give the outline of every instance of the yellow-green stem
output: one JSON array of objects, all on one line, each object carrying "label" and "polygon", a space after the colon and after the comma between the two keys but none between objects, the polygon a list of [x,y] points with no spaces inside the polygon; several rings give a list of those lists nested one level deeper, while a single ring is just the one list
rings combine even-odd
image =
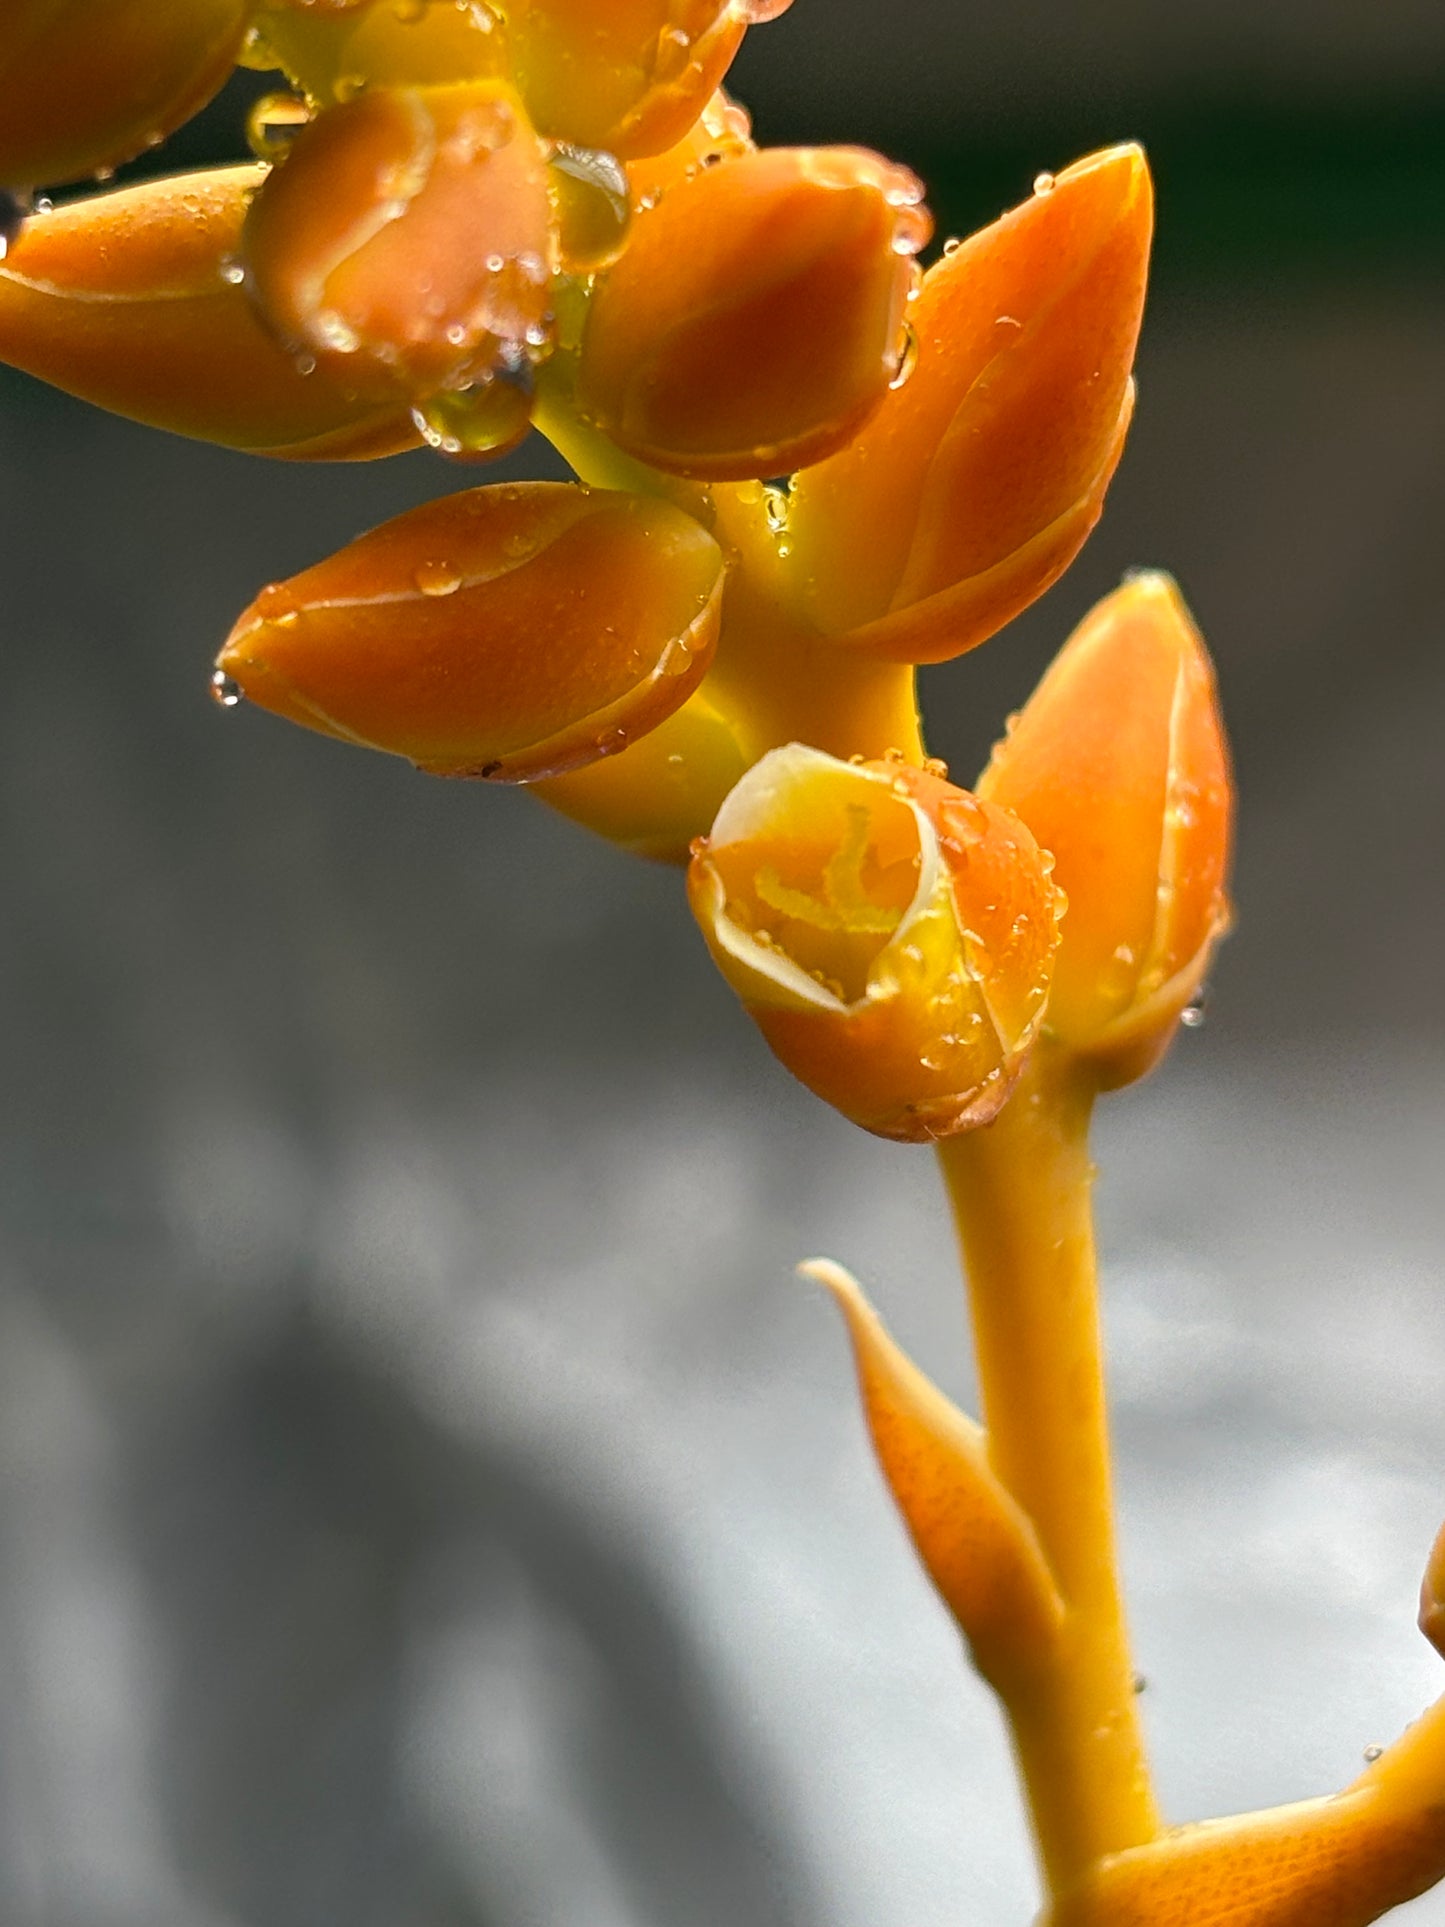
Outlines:
[{"label": "yellow-green stem", "polygon": [[1075,1060],[1045,1045],[1039,1048],[1017,1091],[994,1124],[939,1146],[968,1276],[984,1416],[993,1468],[1033,1521],[1067,1608],[1059,1652],[1006,1704],[1043,1870],[1051,1892],[1058,1895],[1100,1857],[1156,1838],[1160,1824],[1148,1772],[1118,1580],[1097,1294],[1088,1131],[1094,1088]]}]

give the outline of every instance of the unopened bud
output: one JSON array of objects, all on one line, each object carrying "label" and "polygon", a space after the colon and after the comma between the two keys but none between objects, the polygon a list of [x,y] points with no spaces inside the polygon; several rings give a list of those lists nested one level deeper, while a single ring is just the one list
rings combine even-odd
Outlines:
[{"label": "unopened bud", "polygon": [[478,488],[444,497],[388,522],[306,572],[264,590],[234,628],[218,660],[218,671],[254,703],[323,733],[406,757],[430,773],[527,782],[615,754],[680,707],[705,673],[717,635],[723,568],[721,551],[696,520],[659,501],[553,482]]},{"label": "unopened bud", "polygon": [[429,88],[377,88],[322,113],[300,133],[257,195],[246,221],[243,250],[253,296],[276,335],[359,394],[420,396],[485,380],[506,356],[523,358],[546,341],[551,264],[551,219],[544,154],[514,94],[500,82],[474,81]]},{"label": "unopened bud", "polygon": [[877,1135],[919,1143],[988,1123],[1005,1102],[1040,1024],[1048,989],[1060,906],[1042,855],[1029,831],[1010,813],[897,761],[855,765],[795,743],[764,756],[728,796],[688,873],[691,904],[717,963],[785,1067],[843,1114]]},{"label": "unopened bud", "polygon": [[1148,572],[1129,579],[1091,612],[1062,649],[981,777],[978,793],[1017,812],[1056,861],[1056,876],[1069,902],[1050,997],[1048,1029],[1067,1047],[1094,1059],[1106,1089],[1142,1076],[1168,1047],[1183,1013],[1198,994],[1218,942],[1230,922],[1226,886],[1233,807],[1228,755],[1208,654],[1171,578]]},{"label": "unopened bud", "polygon": [[1143,152],[1125,145],[1091,156],[1041,184],[1033,197],[943,256],[930,268],[908,316],[918,343],[916,367],[848,447],[795,481],[790,527],[794,570],[804,606],[822,628],[877,656],[913,663],[949,659],[985,640],[1057,579],[1095,525],[1133,407],[1130,373],[1142,313],[1152,219],[1152,191]]},{"label": "unopened bud", "polygon": [[624,159],[658,153],[682,139],[729,68],[748,24],[744,13],[726,0],[508,0],[505,10],[517,79],[538,130],[550,138],[609,151]]},{"label": "unopened bud", "polygon": [[246,451],[294,459],[362,459],[416,446],[420,438],[405,407],[348,396],[319,369],[306,370],[262,325],[246,293],[236,255],[246,209],[265,172],[246,165],[168,178],[69,203],[29,223],[0,265],[0,359],[104,408],[150,425]]},{"label": "unopened bud", "polygon": [[904,319],[915,253],[932,227],[913,175],[860,148],[770,149],[746,154],[678,182],[635,221],[626,252],[595,289],[582,346],[578,382],[579,403],[622,448],[668,472],[713,479],[762,478],[819,458],[848,441],[887,393],[905,350]]},{"label": "unopened bud", "polygon": [[242,44],[253,0],[65,0],[6,0],[0,32],[0,185],[29,186],[75,180],[110,169],[161,140],[203,106],[221,87]]}]

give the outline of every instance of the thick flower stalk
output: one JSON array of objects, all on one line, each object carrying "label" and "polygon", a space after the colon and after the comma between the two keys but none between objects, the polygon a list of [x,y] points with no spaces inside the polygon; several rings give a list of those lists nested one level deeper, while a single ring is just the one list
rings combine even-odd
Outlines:
[{"label": "thick flower stalk", "polygon": [[[818,1096],[874,1135],[937,1147],[967,1274],[983,1413],[967,1418],[901,1352],[841,1266],[810,1264],[846,1317],[877,1460],[921,1560],[1005,1712],[1035,1834],[1048,1927],[1361,1927],[1445,1874],[1445,1700],[1333,1798],[1181,1829],[1164,1824],[1151,1785],[1118,1582],[1090,1197],[1092,1104],[1156,1065],[1191,1011],[1226,925],[1233,800],[1226,743],[1205,645],[1168,577],[1138,574],[1086,616],[969,792],[924,755],[914,674],[984,643],[1057,580],[1096,524],[1128,431],[1153,219],[1145,156],[1122,144],[1040,177],[1022,203],[921,266],[933,224],[909,169],[855,146],[761,148],[722,83],[744,34],[787,0],[17,0],[0,23],[0,357],[136,421],[281,460],[367,460],[425,444],[460,465],[487,462],[540,429],[573,467],[574,481],[458,487],[258,593],[222,645],[212,692],[446,776],[531,785],[548,804],[629,850],[689,866],[688,897],[714,959],[778,1059]],[[249,118],[253,161],[45,204],[31,190],[109,174],[212,97],[234,61],[276,76]],[[1445,1653],[1445,1533],[1424,1574],[1419,1627]]]}]

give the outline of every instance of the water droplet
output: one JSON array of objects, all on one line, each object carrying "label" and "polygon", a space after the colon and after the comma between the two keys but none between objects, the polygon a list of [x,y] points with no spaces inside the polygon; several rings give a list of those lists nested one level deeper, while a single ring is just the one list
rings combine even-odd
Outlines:
[{"label": "water droplet", "polygon": [[217,669],[212,674],[209,685],[212,698],[219,706],[228,709],[237,707],[244,699],[244,693],[240,685],[223,670]]},{"label": "water droplet", "polygon": [[949,772],[947,763],[938,757],[924,757],[921,767],[925,773],[941,780],[947,780]]},{"label": "water droplet", "polygon": [[787,489],[775,486],[770,486],[765,489],[763,498],[765,513],[769,529],[776,535],[781,534],[788,526],[790,507],[790,499]]},{"label": "water droplet", "polygon": [[917,333],[911,324],[905,324],[902,343],[894,373],[888,385],[891,391],[901,389],[911,377],[917,365],[919,350]]},{"label": "water droplet", "polygon": [[463,574],[449,562],[437,560],[428,560],[419,564],[414,571],[414,580],[417,588],[424,596],[440,598],[450,596],[462,586]]},{"label": "water droplet", "polygon": [[47,195],[39,195],[34,199],[31,211],[37,215],[45,215],[53,212],[54,204],[52,198]]},{"label": "water droplet", "polygon": [[750,26],[775,20],[788,10],[793,0],[733,0],[733,11]]},{"label": "water droplet", "polygon": [[262,161],[273,162],[284,155],[297,134],[310,122],[310,108],[303,98],[286,91],[264,95],[253,103],[246,120],[246,139],[253,153]]},{"label": "water droplet", "polygon": [[1180,1022],[1184,1027],[1194,1030],[1202,1028],[1206,1021],[1206,1009],[1202,998],[1197,998],[1183,1009],[1180,1015]]},{"label": "water droplet", "polygon": [[1051,172],[1043,171],[1036,175],[1033,184],[1033,191],[1035,195],[1042,196],[1049,194],[1054,190],[1056,183],[1056,178]]},{"label": "water droplet", "polygon": [[558,246],[562,267],[577,273],[594,273],[615,261],[624,249],[631,216],[627,177],[621,163],[609,152],[558,142],[550,159],[549,185],[557,227]]},{"label": "water droplet", "polygon": [[1363,1758],[1366,1764],[1372,1764],[1382,1757],[1384,1749],[1381,1745],[1374,1744],[1366,1746],[1363,1750]]},{"label": "water droplet", "polygon": [[294,364],[298,373],[304,377],[309,376],[315,372],[317,364],[316,357],[311,353],[304,351],[294,356]]},{"label": "water droplet", "polygon": [[912,256],[928,242],[932,232],[932,219],[925,208],[912,204],[903,204],[897,208],[891,245],[894,254]]},{"label": "water droplet", "polygon": [[462,388],[438,393],[412,409],[413,422],[429,446],[448,457],[461,460],[485,460],[506,452],[521,440],[530,426],[532,395],[525,368],[513,379],[510,370]]},{"label": "water droplet", "polygon": [[255,71],[269,71],[278,68],[281,64],[259,26],[251,26],[236,57],[236,65]]},{"label": "water droplet", "polygon": [[246,277],[246,269],[243,263],[234,257],[227,257],[222,263],[220,269],[220,277],[226,283],[237,286],[244,284]]},{"label": "water droplet", "polygon": [[1022,330],[1023,325],[1015,316],[1008,314],[1001,314],[995,318],[995,324],[997,328],[1013,332]]},{"label": "water droplet", "polygon": [[600,733],[595,739],[594,746],[600,756],[609,756],[619,753],[627,746],[628,738],[627,731],[620,726]]},{"label": "water droplet", "polygon": [[944,258],[950,258],[956,254],[962,245],[961,238],[952,235],[944,241],[942,252]]}]

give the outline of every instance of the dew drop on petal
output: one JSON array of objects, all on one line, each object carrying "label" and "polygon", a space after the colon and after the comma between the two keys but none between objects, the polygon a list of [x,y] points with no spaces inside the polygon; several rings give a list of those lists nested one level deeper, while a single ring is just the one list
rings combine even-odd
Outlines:
[{"label": "dew drop on petal", "polygon": [[898,355],[896,367],[888,385],[891,390],[897,390],[903,387],[912,375],[917,364],[919,351],[918,336],[911,324],[905,324],[902,343]]},{"label": "dew drop on petal", "polygon": [[273,162],[285,154],[294,138],[309,122],[311,115],[307,102],[299,96],[284,92],[276,92],[263,96],[254,102],[247,115],[245,137],[254,155],[262,161]]},{"label": "dew drop on petal", "polygon": [[213,701],[222,708],[231,709],[241,704],[244,699],[244,693],[239,684],[222,670],[218,669],[212,673],[209,686]]},{"label": "dew drop on petal", "polygon": [[412,410],[414,424],[429,446],[452,459],[483,460],[505,452],[516,445],[530,426],[531,399],[530,382],[497,375],[459,389],[445,390],[426,399]]},{"label": "dew drop on petal", "polygon": [[1056,179],[1053,173],[1044,171],[1036,175],[1033,184],[1033,192],[1037,195],[1046,195],[1052,192],[1056,184]]},{"label": "dew drop on petal", "polygon": [[449,562],[438,560],[428,560],[419,564],[414,571],[414,580],[417,588],[423,595],[440,598],[453,594],[462,586],[463,574]]},{"label": "dew drop on petal", "polygon": [[623,252],[631,216],[627,177],[621,163],[610,152],[557,142],[550,159],[549,186],[557,228],[557,242],[562,265],[573,272],[591,273],[610,265]]}]

